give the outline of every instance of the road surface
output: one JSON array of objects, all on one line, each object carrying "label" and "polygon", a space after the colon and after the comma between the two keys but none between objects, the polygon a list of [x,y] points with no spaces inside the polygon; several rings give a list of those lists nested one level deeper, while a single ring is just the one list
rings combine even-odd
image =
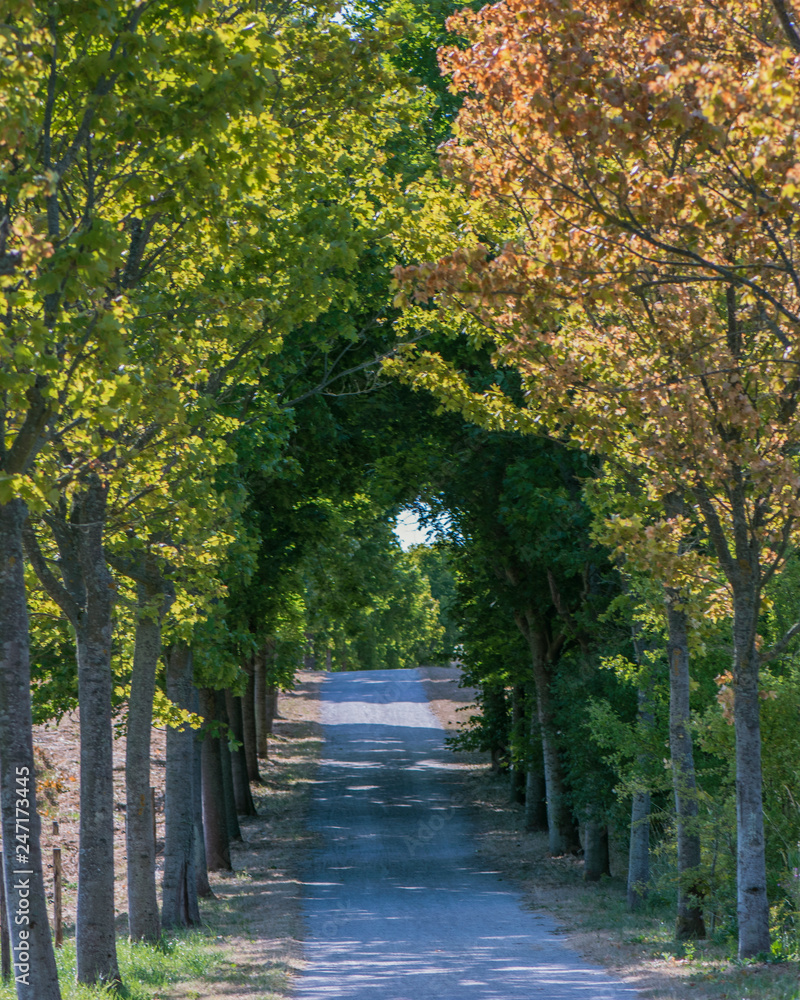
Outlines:
[{"label": "road surface", "polygon": [[330,674],[322,686],[322,718],[326,742],[312,806],[312,827],[322,833],[323,845],[312,856],[304,879],[307,969],[296,981],[297,1000],[590,1000],[633,1000],[639,994],[587,963],[560,942],[551,919],[523,909],[520,897],[494,873],[481,866],[453,769],[448,769],[442,729],[431,712],[416,670],[389,670]]}]

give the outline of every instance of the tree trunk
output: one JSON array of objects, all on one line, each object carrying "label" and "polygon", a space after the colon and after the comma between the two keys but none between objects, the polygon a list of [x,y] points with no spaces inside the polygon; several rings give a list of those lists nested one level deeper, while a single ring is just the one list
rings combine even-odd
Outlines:
[{"label": "tree trunk", "polygon": [[266,703],[266,721],[267,733],[271,735],[273,732],[274,719],[278,718],[278,708],[279,690],[277,685],[273,683],[267,684]]},{"label": "tree trunk", "polygon": [[766,873],[761,754],[759,687],[759,658],[756,646],[757,629],[761,597],[761,579],[760,552],[764,541],[754,535],[753,515],[748,509],[743,470],[732,463],[730,470],[728,497],[732,520],[734,549],[732,554],[728,538],[709,496],[700,488],[695,493],[716,552],[733,592],[733,677],[736,774],[737,841],[737,909],[739,934],[738,953],[742,959],[770,953],[769,908],[766,890]]},{"label": "tree trunk", "polygon": [[524,736],[524,686],[518,684],[513,687],[512,692],[511,723],[511,758],[509,772],[509,787],[510,801],[515,804],[524,802],[526,782],[525,770],[523,759],[526,755],[526,750]]},{"label": "tree trunk", "polygon": [[701,850],[698,820],[698,801],[690,723],[690,684],[687,615],[679,606],[679,593],[668,588],[666,597],[669,639],[667,649],[670,674],[670,746],[677,826],[678,880],[678,901],[676,925],[676,939],[705,938],[705,928],[702,908],[705,891],[701,868]]},{"label": "tree trunk", "polygon": [[[194,865],[197,896],[201,898],[216,898],[209,884],[203,816],[202,745],[201,734],[194,730],[192,744],[192,800]],[[196,687],[191,687],[191,707],[195,713],[200,714],[199,693]]]},{"label": "tree trunk", "polygon": [[230,750],[234,795],[238,815],[253,816],[257,815],[249,784],[247,764],[244,746],[242,698],[232,695],[230,690],[225,690],[226,709],[231,733],[234,739],[240,744],[237,750]]},{"label": "tree trunk", "polygon": [[224,812],[228,835],[230,841],[242,841],[242,836],[238,820],[233,781],[232,759],[229,747],[229,737],[230,729],[224,691],[215,691],[216,719],[221,725],[221,735],[219,740],[220,756],[222,770],[223,800]]},{"label": "tree trunk", "polygon": [[589,881],[599,881],[603,875],[610,876],[609,842],[607,825],[590,813],[587,817],[584,829],[584,880]]},{"label": "tree trunk", "polygon": [[537,702],[537,713],[542,742],[542,749],[547,800],[547,810],[550,854],[556,856],[571,852],[578,846],[574,822],[567,799],[550,700],[550,679],[546,656],[545,638],[529,619],[523,632],[528,640],[531,650],[533,673]]},{"label": "tree trunk", "polygon": [[629,910],[633,912],[640,910],[643,906],[649,893],[650,872],[650,819],[651,801],[649,791],[637,790],[633,796],[631,814],[627,892],[627,905]]},{"label": "tree trunk", "polygon": [[[110,665],[112,633],[109,596],[109,614],[87,615],[87,621],[77,632],[80,733],[80,836],[76,933],[78,981],[83,983],[118,982],[120,978],[117,960],[115,934],[113,824],[113,744],[111,714],[112,679]],[[111,588],[110,573],[101,584]]]},{"label": "tree trunk", "polygon": [[[220,748],[221,739],[217,736],[212,736],[207,729],[202,744],[202,789],[203,823],[206,853],[206,862],[208,871],[231,870],[230,847],[226,814],[222,764]],[[216,717],[216,692],[210,689],[203,689],[200,693],[200,705],[201,713],[206,720],[213,721]]]},{"label": "tree trunk", "polygon": [[542,831],[547,831],[548,827],[547,819],[546,788],[542,763],[542,746],[536,710],[532,705],[529,723],[529,739],[530,743],[528,755],[529,761],[526,777],[525,802],[525,828],[527,832]]},{"label": "tree trunk", "polygon": [[36,801],[35,768],[33,755],[28,613],[25,588],[22,531],[27,515],[24,503],[16,499],[0,506],[0,808],[2,824],[4,870],[0,875],[5,882],[10,942],[14,959],[13,973],[18,1000],[62,1000],[49,925],[41,855],[40,822]]},{"label": "tree trunk", "polygon": [[508,714],[507,698],[504,684],[501,682],[481,683],[481,700],[482,714],[486,720],[490,720],[489,731],[491,762],[492,771],[497,774],[504,770],[508,753],[508,728],[507,724]]},{"label": "tree trunk", "polygon": [[[164,869],[162,895],[162,921],[164,928],[187,927],[200,923],[195,874],[193,796],[194,762],[194,732],[188,724],[179,728],[167,728]],[[168,698],[182,709],[192,710],[192,659],[190,647],[180,642],[171,649],[167,658],[166,685]]]},{"label": "tree trunk", "polygon": [[261,780],[258,764],[257,737],[255,715],[255,669],[254,664],[255,656],[245,660],[244,668],[247,675],[247,685],[244,696],[241,700],[242,720],[242,739],[244,752],[246,760],[248,781],[260,784]]},{"label": "tree trunk", "polygon": [[739,930],[739,958],[747,958],[770,953],[769,910],[766,887],[765,841],[763,815],[759,683],[759,660],[756,644],[757,623],[760,601],[757,586],[745,582],[734,589],[734,657],[733,678],[737,789],[737,907]]},{"label": "tree trunk", "polygon": [[256,731],[256,742],[257,758],[267,759],[268,753],[267,687],[266,670],[266,650],[262,650],[256,654],[253,661],[254,675],[254,711]]},{"label": "tree trunk", "polygon": [[132,941],[142,940],[154,943],[160,939],[160,924],[155,876],[155,845],[153,837],[153,818],[151,810],[150,777],[151,733],[156,674],[161,648],[161,623],[164,606],[164,595],[159,587],[139,582],[137,586],[137,615],[126,745],[126,839],[129,931]]},{"label": "tree trunk", "polygon": [[42,583],[67,614],[76,633],[80,735],[80,816],[76,940],[77,978],[80,983],[120,983],[115,932],[113,835],[114,831],[111,701],[112,679],[111,669],[112,625],[115,583],[108,569],[103,548],[103,534],[107,513],[107,487],[93,473],[74,496],[69,517],[64,498],[48,519],[58,547],[63,586],[53,577],[32,535],[29,553]]},{"label": "tree trunk", "polygon": [[[651,797],[649,789],[643,787],[635,790],[632,798],[627,886],[627,907],[632,913],[642,909],[649,895],[650,871],[650,829]],[[652,704],[653,681],[651,673],[645,687],[639,689],[637,697],[637,724],[640,729],[652,730],[654,723]],[[632,639],[637,661],[642,670],[649,665],[646,656],[649,644],[641,638],[641,625],[635,624],[632,631]],[[646,753],[638,756],[638,763],[644,772],[648,762]]]}]

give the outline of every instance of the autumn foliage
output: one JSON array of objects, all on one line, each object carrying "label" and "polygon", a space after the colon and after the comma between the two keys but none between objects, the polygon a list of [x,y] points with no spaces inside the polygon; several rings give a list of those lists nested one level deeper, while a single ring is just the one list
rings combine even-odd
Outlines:
[{"label": "autumn foliage", "polygon": [[[791,14],[782,3],[602,2],[577,5],[561,0],[510,0],[452,18],[451,26],[467,43],[441,51],[442,67],[466,98],[453,139],[442,148],[444,170],[473,202],[471,240],[448,258],[398,272],[420,304],[434,298],[439,308],[479,326],[494,343],[496,362],[520,371],[526,400],[521,425],[534,413],[550,433],[598,452],[636,475],[651,501],[679,497],[724,574],[733,611],[734,653],[732,684],[737,732],[740,955],[769,950],[761,815],[758,716],[758,664],[775,651],[758,652],[757,623],[763,587],[779,570],[796,537],[800,512],[799,432],[800,292],[796,244],[800,223],[800,64]],[[406,363],[411,378],[424,385],[434,359],[420,354]],[[665,516],[667,534],[683,537],[689,523]],[[630,544],[647,544],[629,525],[620,525]],[[682,586],[688,581],[666,575],[663,583]]]}]

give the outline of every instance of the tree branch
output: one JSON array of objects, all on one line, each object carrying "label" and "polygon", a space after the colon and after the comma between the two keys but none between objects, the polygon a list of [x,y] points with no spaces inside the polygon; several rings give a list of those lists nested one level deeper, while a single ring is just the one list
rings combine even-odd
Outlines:
[{"label": "tree branch", "polygon": [[28,518],[23,529],[23,540],[26,553],[45,591],[58,606],[69,620],[73,627],[77,627],[79,615],[79,608],[64,586],[50,569],[29,519]]},{"label": "tree branch", "polygon": [[785,35],[791,47],[796,53],[800,53],[800,35],[797,28],[784,0],[772,0],[772,4]]},{"label": "tree branch", "polygon": [[4,471],[11,474],[24,473],[35,455],[41,434],[50,418],[51,412],[41,390],[47,383],[47,379],[40,374],[26,392],[29,405],[24,421],[8,453]]},{"label": "tree branch", "polygon": [[767,650],[759,655],[759,662],[763,664],[783,654],[788,647],[792,639],[800,633],[800,621],[792,626],[780,640]]}]

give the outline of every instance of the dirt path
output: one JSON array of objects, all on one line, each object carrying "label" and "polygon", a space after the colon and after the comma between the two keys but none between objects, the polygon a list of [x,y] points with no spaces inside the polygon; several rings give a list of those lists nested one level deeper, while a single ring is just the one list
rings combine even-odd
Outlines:
[{"label": "dirt path", "polygon": [[312,852],[305,869],[306,966],[295,983],[297,1000],[320,1000],[334,996],[343,1000],[499,1000],[633,1000],[636,992],[588,963],[557,938],[554,921],[523,908],[521,898],[496,871],[487,870],[478,856],[469,817],[471,806],[462,796],[458,770],[444,747],[442,728],[429,706],[425,690],[416,670],[354,672],[329,675],[322,688],[323,758],[312,795],[311,825],[323,842]]}]

